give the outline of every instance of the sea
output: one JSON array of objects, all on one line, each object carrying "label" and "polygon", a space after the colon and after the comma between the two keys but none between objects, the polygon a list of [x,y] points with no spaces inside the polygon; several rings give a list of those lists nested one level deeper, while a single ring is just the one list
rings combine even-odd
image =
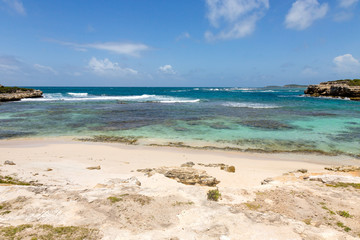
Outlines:
[{"label": "sea", "polygon": [[255,88],[193,87],[189,88],[125,87],[34,87],[44,92],[44,98],[25,99],[15,102],[0,103],[0,139],[32,137],[46,137],[69,136],[76,138],[92,138],[97,136],[120,137],[138,140],[138,144],[153,145],[161,145],[257,152],[280,152],[313,153],[328,155],[346,155],[360,158],[360,102],[343,99],[308,97],[304,95],[305,88],[289,88],[277,87]]}]

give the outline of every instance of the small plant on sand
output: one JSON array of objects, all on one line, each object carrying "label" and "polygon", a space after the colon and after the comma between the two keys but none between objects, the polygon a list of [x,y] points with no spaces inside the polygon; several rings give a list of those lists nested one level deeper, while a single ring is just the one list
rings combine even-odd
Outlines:
[{"label": "small plant on sand", "polygon": [[311,224],[311,220],[313,219],[304,219],[303,221],[306,225],[310,225]]},{"label": "small plant on sand", "polygon": [[109,199],[111,203],[115,203],[124,200],[122,198],[113,196],[109,196],[111,197],[108,197],[108,201]]},{"label": "small plant on sand", "polygon": [[347,218],[351,218],[353,216],[348,213],[350,212],[345,211],[337,211],[337,214],[343,217]]},{"label": "small plant on sand", "polygon": [[221,198],[221,194],[218,189],[212,189],[214,190],[209,190],[207,193],[207,199],[209,200],[216,201],[220,200],[218,199]]},{"label": "small plant on sand", "polygon": [[260,204],[250,203],[252,202],[248,202],[244,204],[251,210],[257,210],[262,206]]}]

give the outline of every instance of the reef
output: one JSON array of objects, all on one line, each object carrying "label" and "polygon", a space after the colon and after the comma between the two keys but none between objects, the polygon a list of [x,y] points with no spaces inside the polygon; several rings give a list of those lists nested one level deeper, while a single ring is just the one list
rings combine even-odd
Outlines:
[{"label": "reef", "polygon": [[344,80],[339,80],[333,81],[323,82],[317,85],[309,85],[305,91],[303,92],[307,95],[315,97],[323,97],[344,98],[348,98],[351,100],[355,100],[360,101],[360,79],[356,79],[350,80],[351,79],[348,79]]},{"label": "reef", "polygon": [[39,98],[43,97],[43,92],[39,90],[25,88],[13,87],[5,87],[1,85],[0,86],[0,102],[14,101],[18,101],[24,98]]}]

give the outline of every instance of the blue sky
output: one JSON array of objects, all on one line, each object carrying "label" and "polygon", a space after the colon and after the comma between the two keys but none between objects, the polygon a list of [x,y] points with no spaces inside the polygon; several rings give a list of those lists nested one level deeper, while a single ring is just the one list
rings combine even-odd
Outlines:
[{"label": "blue sky", "polygon": [[150,0],[109,0],[105,1],[85,0],[25,0],[0,0],[0,83],[4,85],[35,86],[230,86],[248,87],[287,84],[291,83],[304,84],[317,83],[323,81],[347,78],[359,78],[360,68],[360,7],[359,0]]}]

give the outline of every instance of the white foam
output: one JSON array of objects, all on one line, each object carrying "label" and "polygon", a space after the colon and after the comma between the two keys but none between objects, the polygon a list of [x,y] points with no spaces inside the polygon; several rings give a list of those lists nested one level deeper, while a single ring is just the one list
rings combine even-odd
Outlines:
[{"label": "white foam", "polygon": [[[174,97],[157,95],[148,95],[148,94],[128,96],[90,96],[80,95],[77,97],[66,97],[59,93],[55,94],[44,94],[44,98],[28,98],[20,100],[22,101],[116,101],[143,102],[169,103],[193,103],[198,102],[201,100],[199,99],[178,98]],[[68,95],[72,95],[69,92]]]},{"label": "white foam", "polygon": [[88,93],[77,93],[69,92],[66,94],[76,97],[87,97],[88,95]]},{"label": "white foam", "polygon": [[228,102],[221,105],[229,107],[244,108],[248,108],[261,109],[265,109],[278,108],[281,106],[267,104],[255,103],[248,103],[232,102]]}]

